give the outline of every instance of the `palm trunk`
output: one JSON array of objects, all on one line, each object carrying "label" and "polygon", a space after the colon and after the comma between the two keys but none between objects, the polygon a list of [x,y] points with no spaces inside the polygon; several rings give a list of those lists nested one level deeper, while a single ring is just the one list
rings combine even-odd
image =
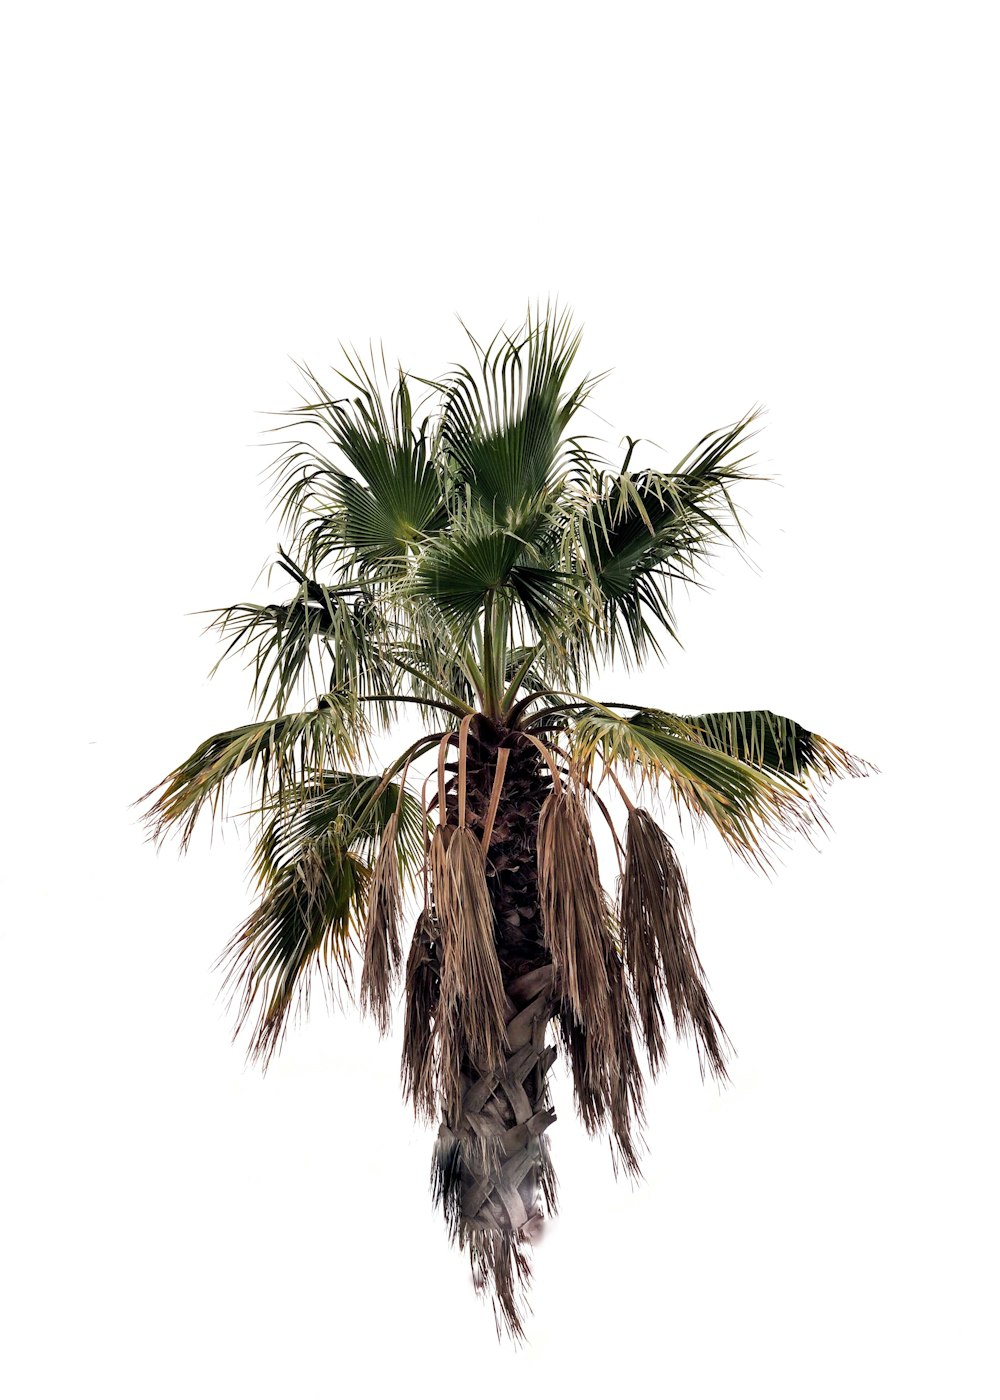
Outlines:
[{"label": "palm trunk", "polygon": [[[492,1294],[496,1314],[515,1338],[522,1335],[523,1288],[530,1274],[527,1247],[545,1211],[555,1210],[555,1182],[544,1133],[555,1119],[546,1080],[557,1050],[544,1042],[552,1020],[573,1078],[575,1105],[589,1133],[609,1128],[616,1162],[637,1175],[644,1084],[634,1045],[634,1004],[621,955],[614,942],[590,830],[574,793],[552,794],[552,774],[531,741],[516,731],[505,733],[479,714],[466,734],[463,803],[453,763],[430,853],[433,895],[417,924],[407,965],[403,1081],[418,1113],[440,1123],[431,1183],[453,1238],[469,1251],[476,1287]],[[490,839],[482,850],[499,772],[503,776]],[[543,937],[539,869],[541,854],[548,938]],[[553,863],[564,868],[564,885],[552,886]],[[506,748],[506,772],[496,756]]]},{"label": "palm trunk", "polygon": [[[525,1247],[537,1230],[545,1212],[556,1210],[556,1183],[544,1133],[555,1119],[546,1080],[557,1051],[545,1044],[546,1030],[556,1009],[551,958],[542,938],[537,881],[536,837],[539,812],[552,782],[533,745],[513,742],[485,863],[488,890],[495,918],[496,944],[506,998],[506,1048],[502,1072],[484,1072],[466,1053],[462,1054],[459,1101],[444,1105],[435,1152],[432,1180],[435,1198],[442,1207],[453,1237],[470,1250],[475,1286],[492,1291],[504,1322],[514,1336],[521,1335],[519,1293],[530,1272]],[[469,735],[466,822],[476,835],[482,836],[494,778],[497,750],[505,736],[480,716]],[[454,782],[448,783],[447,820],[455,819],[457,808]]]},{"label": "palm trunk", "polygon": [[508,987],[507,1053],[502,1073],[481,1074],[467,1059],[463,1066],[461,1107],[443,1114],[435,1149],[433,1175],[434,1196],[442,1208],[454,1239],[469,1250],[477,1289],[492,1289],[506,1324],[514,1335],[521,1334],[519,1287],[530,1275],[525,1246],[532,1239],[546,1212],[555,1212],[556,1184],[544,1132],[556,1118],[548,1095],[547,1073],[556,1055],[555,1046],[544,1045],[551,1008],[551,965],[522,975]]}]

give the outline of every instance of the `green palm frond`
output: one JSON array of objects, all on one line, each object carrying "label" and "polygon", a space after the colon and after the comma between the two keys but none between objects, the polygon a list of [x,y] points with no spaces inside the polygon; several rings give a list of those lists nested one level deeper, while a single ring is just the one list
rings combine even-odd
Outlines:
[{"label": "green palm frond", "polygon": [[296,805],[275,802],[273,812],[257,842],[252,868],[261,887],[276,879],[279,869],[291,860],[299,846],[330,837],[349,848],[367,867],[373,865],[383,836],[394,813],[399,814],[395,845],[403,875],[412,881],[423,859],[425,819],[419,799],[396,782],[386,783],[383,774],[369,775],[346,772],[328,772],[307,790]]},{"label": "green palm frond", "polygon": [[568,313],[536,308],[516,332],[501,332],[485,348],[470,336],[478,358],[474,370],[461,365],[436,385],[443,394],[440,437],[457,486],[468,490],[473,501],[491,518],[520,532],[542,495],[552,490],[569,423],[583,404],[597,379],[587,377],[573,385],[567,380],[579,345],[579,332],[573,331]]},{"label": "green palm frond", "polygon": [[441,700],[470,710],[474,709],[476,697],[474,681],[463,665],[461,649],[446,622],[432,607],[420,608],[420,628],[410,627],[406,638],[399,638],[392,649],[394,676],[391,686],[397,690],[409,690],[410,694],[426,703],[428,717],[441,708]]},{"label": "green palm frond", "polygon": [[331,832],[301,845],[293,859],[280,867],[260,904],[231,939],[219,962],[225,970],[224,986],[239,1003],[236,1034],[252,1019],[250,1055],[266,1064],[280,1044],[293,1012],[308,1012],[313,976],[319,974],[325,991],[336,991],[335,973],[347,985],[351,941],[360,928],[371,871],[356,857],[339,845]]},{"label": "green palm frond", "polygon": [[573,762],[589,774],[595,760],[653,785],[663,781],[668,785],[679,806],[699,822],[708,820],[731,848],[746,859],[763,860],[769,843],[791,832],[806,834],[822,819],[818,808],[798,779],[753,767],[749,763],[708,745],[677,716],[646,709],[626,717],[605,706],[580,704],[572,709],[572,721],[562,740]]},{"label": "green palm frond", "polygon": [[251,1019],[250,1055],[266,1064],[279,1045],[294,1011],[307,1012],[313,979],[318,976],[327,994],[348,983],[350,960],[363,928],[373,868],[385,835],[391,833],[401,876],[410,888],[423,857],[425,816],[416,796],[379,775],[332,772],[313,785],[300,803],[287,809],[278,803],[255,848],[253,868],[263,894],[259,905],[230,941],[221,958],[232,999],[239,998],[237,1035]]},{"label": "green palm frond", "polygon": [[524,544],[508,531],[469,518],[464,528],[439,537],[424,552],[415,571],[412,590],[416,596],[432,599],[443,615],[454,621],[463,622],[481,612],[487,596],[510,585],[511,577],[524,555]]},{"label": "green palm frond", "polygon": [[563,550],[568,567],[581,571],[589,583],[612,657],[619,652],[627,659],[641,660],[650,649],[659,652],[658,633],[674,636],[671,590],[676,581],[693,582],[711,549],[725,541],[733,542],[738,519],[731,491],[733,483],[750,478],[746,445],[759,410],[754,410],[732,425],[704,437],[672,472],[633,471],[630,464],[637,443],[631,441],[623,467],[615,475],[595,467],[574,473],[582,504],[569,520]]},{"label": "green palm frond", "polygon": [[755,766],[798,778],[809,777],[822,783],[828,783],[839,777],[859,777],[878,771],[874,766],[794,721],[768,710],[730,711],[682,717],[684,723],[702,742]]},{"label": "green palm frond", "polygon": [[[213,624],[229,644],[212,673],[230,656],[248,653],[254,674],[252,694],[261,711],[282,712],[298,687],[312,694],[328,691],[385,693],[390,687],[391,669],[384,651],[388,642],[383,614],[369,591],[355,584],[327,585],[299,573],[295,595],[283,603],[265,604],[242,603],[216,611]],[[390,717],[387,710],[379,716],[383,723]]]},{"label": "green palm frond", "polygon": [[192,754],[144,796],[150,803],[145,816],[155,840],[161,840],[170,830],[177,830],[182,850],[189,842],[198,818],[207,808],[214,818],[222,814],[228,790],[236,777],[244,773],[259,784],[260,802],[289,799],[304,795],[319,776],[353,763],[366,752],[371,728],[355,697],[348,693],[323,695],[316,708],[266,719],[215,734],[198,746]]},{"label": "green palm frond", "polygon": [[556,704],[568,684],[569,676],[565,656],[551,646],[537,644],[533,647],[521,646],[512,647],[508,653],[504,678],[506,699],[509,705],[522,690],[534,695],[544,704]]},{"label": "green palm frond", "polygon": [[316,432],[326,440],[322,451],[303,440],[293,440],[275,465],[276,497],[283,522],[298,532],[305,555],[313,566],[330,559],[363,577],[376,577],[401,565],[420,538],[444,524],[443,486],[428,422],[415,425],[407,378],[401,371],[389,395],[359,358],[348,356],[349,371],[340,374],[351,394],[335,399],[306,367],[302,370],[314,397],[294,412],[295,426]]},{"label": "green palm frond", "polygon": [[445,619],[460,629],[467,629],[492,599],[501,594],[522,620],[523,627],[554,641],[575,591],[574,581],[551,567],[546,557],[515,534],[475,514],[465,514],[460,521],[453,521],[450,531],[429,542],[415,570],[412,583],[413,597],[431,599]]}]

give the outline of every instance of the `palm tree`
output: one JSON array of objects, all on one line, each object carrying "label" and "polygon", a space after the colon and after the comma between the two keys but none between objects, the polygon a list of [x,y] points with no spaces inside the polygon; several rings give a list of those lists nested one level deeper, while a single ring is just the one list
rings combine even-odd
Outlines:
[{"label": "palm tree", "polygon": [[[266,1066],[315,984],[350,987],[352,951],[360,960],[360,1005],[386,1033],[403,959],[402,919],[408,895],[420,905],[405,962],[403,1088],[419,1117],[439,1123],[431,1185],[452,1237],[468,1250],[477,1287],[491,1294],[499,1324],[521,1336],[531,1234],[557,1197],[546,1132],[555,1118],[546,1081],[559,1046],[572,1074],[576,1108],[589,1133],[609,1133],[616,1166],[638,1174],[644,1088],[640,1051],[654,1076],[664,1063],[668,1030],[693,1040],[703,1070],[724,1079],[729,1042],[710,998],[694,941],[686,881],[670,840],[634,793],[661,785],[696,823],[708,822],[739,856],[766,864],[773,841],[823,822],[813,789],[839,776],[865,773],[866,764],[792,720],[765,710],[683,715],[589,695],[602,664],[641,667],[674,638],[673,586],[696,579],[713,546],[741,538],[731,488],[751,477],[748,444],[756,413],[705,437],[671,470],[634,466],[635,440],[615,467],[573,425],[598,379],[571,376],[580,338],[565,313],[549,307],[483,346],[470,336],[472,368],[460,364],[430,381],[347,354],[337,397],[303,369],[307,387],[274,470],[277,507],[288,542],[277,561],[292,590],[280,603],[231,605],[213,616],[231,653],[247,655],[258,718],[208,739],[147,795],[154,836],[176,830],[185,846],[201,813],[222,816],[238,778],[251,782],[260,902],[231,940],[221,960],[252,1055]],[[426,732],[386,763],[373,763],[374,742],[414,710]],[[614,901],[603,888],[590,816],[609,823],[620,874]],[[606,778],[624,805],[624,831],[598,789]],[[413,779],[420,759],[430,760],[426,781]]]}]

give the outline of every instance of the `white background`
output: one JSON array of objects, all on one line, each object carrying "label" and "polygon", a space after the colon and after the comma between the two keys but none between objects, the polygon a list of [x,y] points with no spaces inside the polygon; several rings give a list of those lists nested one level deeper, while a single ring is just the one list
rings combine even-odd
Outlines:
[{"label": "white background", "polygon": [[[487,1398],[546,1383],[585,1397],[616,1389],[688,1398],[994,1395],[995,1258],[995,719],[986,685],[994,645],[996,240],[990,11],[986,5],[326,5],[31,6],[8,20],[5,66],[5,640],[4,1117],[3,1382],[10,1397],[318,1397],[473,1388]],[[710,839],[684,843],[712,993],[739,1052],[728,1091],[702,1085],[686,1046],[651,1092],[645,1184],[613,1178],[605,1144],[584,1137],[561,1079],[552,1140],[564,1208],[538,1251],[529,1347],[501,1346],[426,1193],[431,1134],[414,1127],[397,1089],[398,1041],[319,1005],[264,1081],[233,1046],[211,963],[249,906],[239,832],[199,840],[185,862],[146,846],[129,804],[204,737],[249,715],[239,666],[204,680],[217,652],[193,611],[268,593],[256,578],[277,544],[263,483],[262,412],[293,402],[293,356],[324,370],[344,343],[376,340],[418,372],[434,372],[464,349],[455,313],[484,335],[552,293],[585,324],[582,366],[615,371],[595,397],[594,431],[652,437],[678,458],[698,436],[764,401],[761,466],[781,482],[745,490],[757,572],[729,557],[679,613],[685,645],[629,691],[679,710],[770,705],[878,763],[881,777],[838,786],[827,804],[836,834],[817,851],[797,847],[771,882],[742,870]]]}]

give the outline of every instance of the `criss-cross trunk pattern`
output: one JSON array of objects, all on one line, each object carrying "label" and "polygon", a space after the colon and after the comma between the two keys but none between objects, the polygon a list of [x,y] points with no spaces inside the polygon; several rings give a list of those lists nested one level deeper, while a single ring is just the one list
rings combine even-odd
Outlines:
[{"label": "criss-cross trunk pattern", "polygon": [[476,1288],[493,1288],[504,1320],[515,1334],[520,1334],[519,1287],[530,1274],[524,1245],[534,1236],[545,1215],[556,1209],[556,1181],[544,1133],[556,1118],[548,1093],[547,1074],[557,1054],[555,1045],[546,1045],[546,1033],[553,1010],[553,970],[550,963],[515,978],[507,987],[508,1011],[504,1060],[498,1071],[478,1072],[467,1058],[462,1068],[460,1105],[444,1112],[435,1148],[432,1181],[435,1199],[442,1208],[453,1237],[470,1252]]},{"label": "criss-cross trunk pattern", "polygon": [[[435,828],[426,859],[429,881],[407,964],[403,1080],[418,1112],[440,1124],[432,1169],[432,1189],[454,1239],[469,1251],[475,1286],[492,1297],[497,1319],[515,1337],[522,1336],[531,1242],[545,1213],[556,1210],[556,1181],[544,1134],[555,1118],[546,1079],[558,1051],[545,1040],[551,1022],[572,1073],[576,1108],[591,1133],[608,1127],[624,1169],[637,1172],[636,1133],[642,1122],[642,1080],[634,1043],[634,1004],[597,866],[596,849],[578,792],[565,782],[556,754],[523,731],[503,728],[477,713],[440,743]],[[568,899],[553,899],[553,861],[572,886]],[[457,743],[457,761],[445,762],[450,744]]]},{"label": "criss-cross trunk pattern", "polygon": [[[459,1073],[448,1082],[439,1042],[435,1090],[426,1101],[439,1105],[440,1123],[432,1170],[432,1189],[454,1239],[469,1251],[476,1287],[492,1293],[504,1324],[516,1335],[521,1334],[522,1285],[530,1275],[526,1247],[546,1214],[556,1209],[556,1182],[544,1132],[555,1120],[546,1078],[558,1052],[545,1036],[558,1007],[556,976],[542,932],[537,869],[538,816],[553,783],[536,747],[519,735],[506,733],[478,714],[465,734],[464,803],[459,798],[459,761],[449,762],[438,818],[445,831],[452,831],[460,821],[484,844],[483,863],[505,1003],[502,1061],[491,1066],[477,1063],[463,1043],[455,1047]],[[442,970],[440,940],[424,937],[423,954],[438,983],[429,1000],[438,1019],[444,1018],[438,997]]]}]

